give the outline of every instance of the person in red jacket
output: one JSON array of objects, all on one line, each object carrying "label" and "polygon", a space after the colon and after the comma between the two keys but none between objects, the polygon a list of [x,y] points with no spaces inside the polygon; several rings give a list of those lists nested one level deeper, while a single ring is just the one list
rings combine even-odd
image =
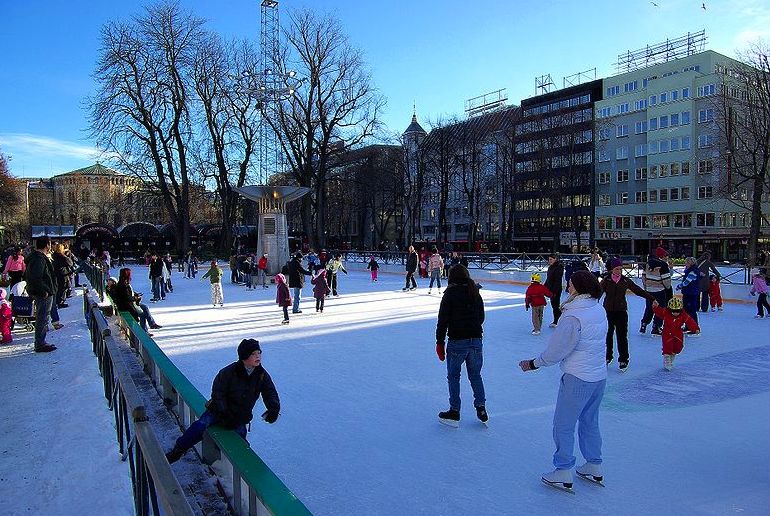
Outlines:
[{"label": "person in red jacket", "polygon": [[723,311],[723,303],[721,295],[720,279],[716,275],[711,275],[710,277],[709,292],[709,297],[712,313],[718,309],[720,312]]},{"label": "person in red jacket", "polygon": [[664,360],[664,369],[670,372],[673,367],[674,357],[682,351],[684,342],[684,336],[683,327],[685,327],[691,332],[696,334],[701,331],[697,323],[690,315],[683,311],[683,303],[680,298],[675,297],[668,301],[667,309],[662,307],[656,302],[658,301],[653,302],[653,310],[656,316],[663,320],[662,333],[662,353]]},{"label": "person in red jacket", "polygon": [[258,271],[258,276],[257,281],[261,280],[264,289],[270,288],[266,284],[266,280],[267,264],[268,260],[267,257],[267,253],[264,253],[260,258],[257,265]]},{"label": "person in red jacket", "polygon": [[532,317],[533,329],[531,333],[538,336],[541,332],[544,310],[545,306],[547,305],[546,298],[550,298],[554,295],[549,289],[540,283],[541,277],[539,273],[534,273],[531,277],[531,283],[525,293],[525,306],[527,311],[532,307]]},{"label": "person in red jacket", "polygon": [[275,276],[275,281],[277,289],[276,303],[283,309],[284,319],[281,324],[289,324],[288,307],[292,305],[292,297],[286,280],[286,276],[289,272],[287,266],[284,266],[281,272]]}]

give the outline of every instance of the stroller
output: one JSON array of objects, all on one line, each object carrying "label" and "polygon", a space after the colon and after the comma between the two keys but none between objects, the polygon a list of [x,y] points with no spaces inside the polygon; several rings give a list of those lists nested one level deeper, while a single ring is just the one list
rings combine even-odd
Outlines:
[{"label": "stroller", "polygon": [[10,302],[12,309],[12,313],[13,321],[12,328],[17,324],[21,325],[27,331],[33,331],[35,322],[33,302],[32,298],[26,293],[26,281],[19,281],[11,290]]}]

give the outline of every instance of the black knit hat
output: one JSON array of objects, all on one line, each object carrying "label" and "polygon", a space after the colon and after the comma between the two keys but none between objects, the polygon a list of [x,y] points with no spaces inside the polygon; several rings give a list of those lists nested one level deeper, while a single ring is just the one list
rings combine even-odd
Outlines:
[{"label": "black knit hat", "polygon": [[239,360],[245,360],[249,358],[254,351],[261,351],[260,345],[258,340],[252,339],[245,339],[241,341],[238,347],[238,354]]},{"label": "black knit hat", "polygon": [[571,275],[570,282],[578,294],[588,294],[592,297],[598,299],[601,297],[602,293],[598,280],[593,274],[585,270],[575,272]]}]

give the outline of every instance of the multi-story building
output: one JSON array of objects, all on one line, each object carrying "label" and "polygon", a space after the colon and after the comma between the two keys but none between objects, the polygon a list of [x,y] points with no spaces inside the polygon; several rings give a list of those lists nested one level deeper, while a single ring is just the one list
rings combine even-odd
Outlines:
[{"label": "multi-story building", "polygon": [[729,71],[741,68],[742,64],[714,51],[704,51],[632,70],[603,80],[604,99],[596,103],[596,213],[595,228],[597,245],[618,253],[644,254],[661,243],[676,255],[697,255],[708,249],[719,259],[742,259],[749,226],[748,212],[730,199],[729,189],[725,188],[726,162],[720,152],[725,146],[720,144],[718,96],[722,93]]},{"label": "multi-story building", "polygon": [[591,231],[593,214],[592,183],[594,168],[594,143],[593,122],[594,104],[602,99],[602,80],[594,80],[522,100],[521,105],[522,115],[515,128],[516,155],[513,186],[514,212],[514,247],[520,251],[547,251],[561,248],[586,247],[592,239]]}]

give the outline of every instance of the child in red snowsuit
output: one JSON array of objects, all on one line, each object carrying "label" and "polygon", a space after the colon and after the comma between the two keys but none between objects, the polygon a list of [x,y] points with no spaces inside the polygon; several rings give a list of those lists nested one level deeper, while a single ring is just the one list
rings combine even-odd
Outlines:
[{"label": "child in red snowsuit", "polygon": [[531,276],[532,282],[525,292],[525,305],[527,312],[532,306],[532,317],[533,329],[531,333],[534,335],[539,335],[541,331],[544,309],[547,303],[545,299],[554,296],[549,289],[540,283],[541,275],[536,273]]},{"label": "child in red snowsuit", "polygon": [[668,301],[668,308],[661,307],[657,302],[653,302],[653,310],[655,315],[663,320],[662,333],[662,354],[664,358],[664,368],[669,372],[673,367],[673,363],[674,357],[682,351],[683,347],[684,335],[683,326],[691,332],[696,334],[701,331],[697,323],[690,315],[683,311],[683,303],[680,298],[675,297]]},{"label": "child in red snowsuit", "polygon": [[12,342],[12,336],[11,332],[12,328],[12,309],[6,298],[6,290],[0,287],[0,343],[4,344]]},{"label": "child in red snowsuit", "polygon": [[712,312],[716,310],[723,311],[723,303],[721,295],[721,291],[719,279],[715,275],[711,275],[710,278],[709,291],[708,289],[710,303]]}]

